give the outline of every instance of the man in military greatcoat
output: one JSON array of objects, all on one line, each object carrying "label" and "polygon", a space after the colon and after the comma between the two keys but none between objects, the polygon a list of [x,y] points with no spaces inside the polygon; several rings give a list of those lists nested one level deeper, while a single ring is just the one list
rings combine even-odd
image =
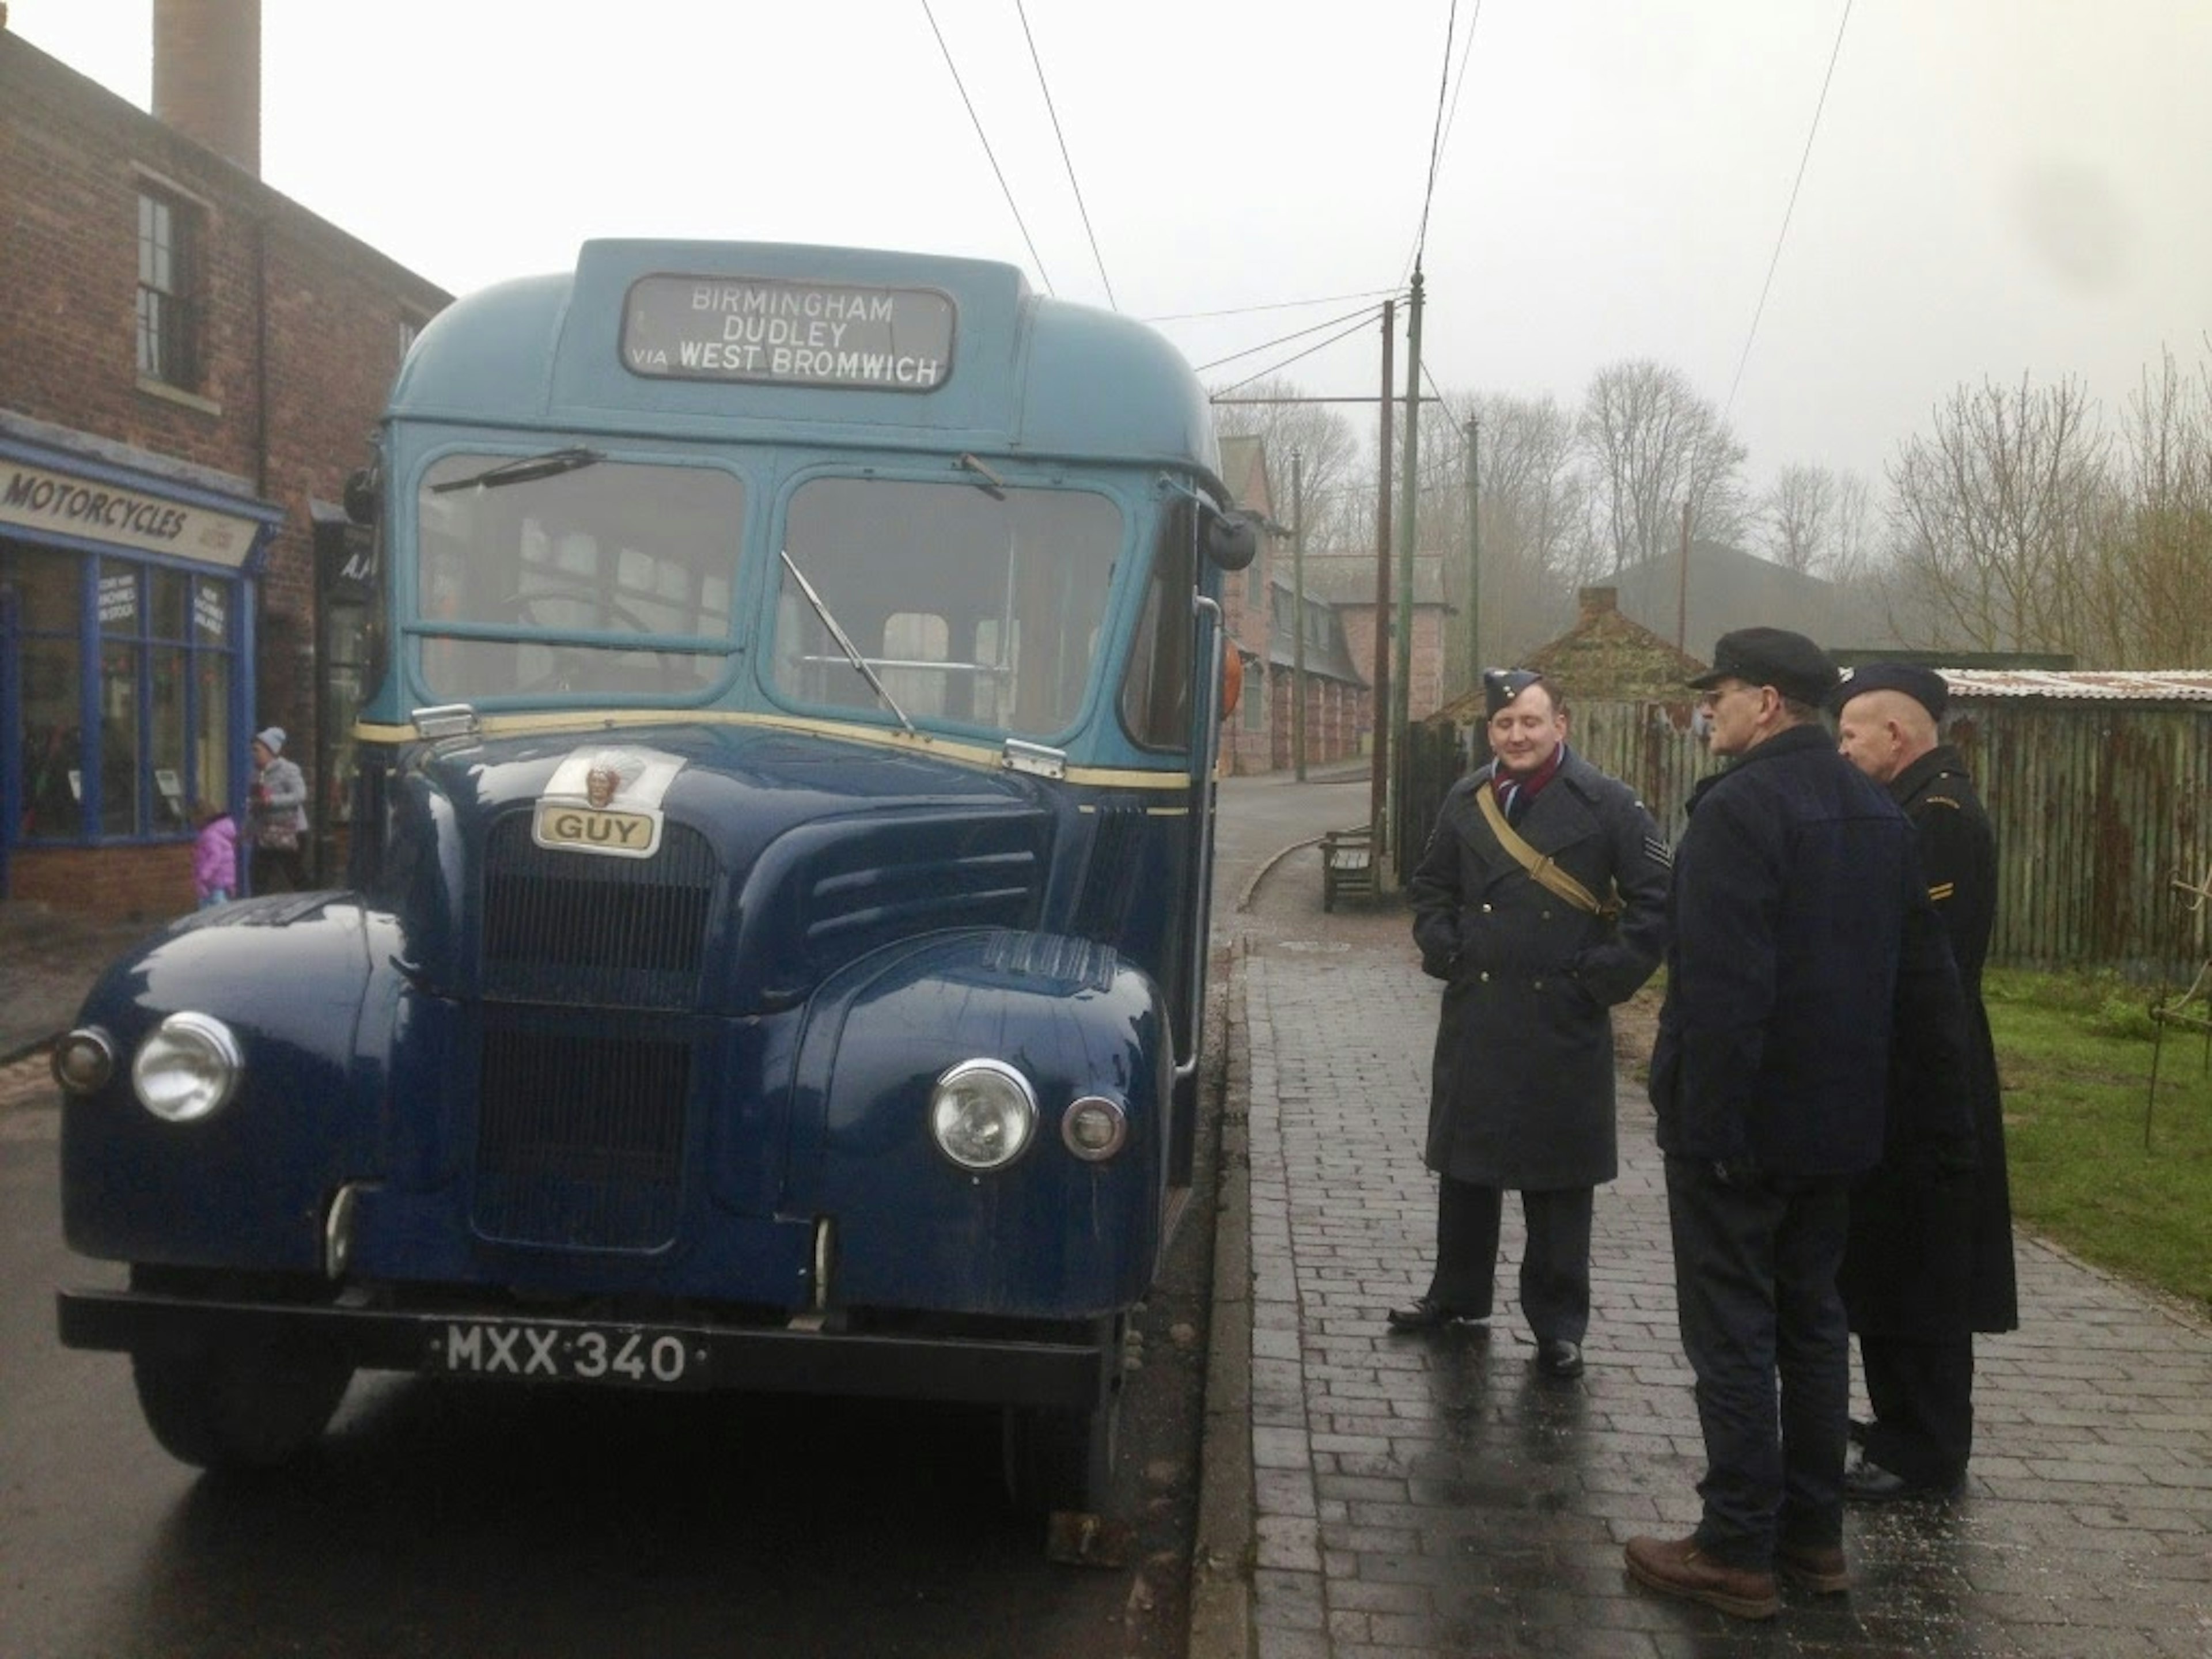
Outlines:
[{"label": "man in military greatcoat", "polygon": [[[1922,871],[1948,933],[1965,994],[1974,1157],[1972,1169],[1950,1168],[1900,1133],[1893,1133],[1879,1167],[1854,1189],[1842,1285],[1875,1418],[1852,1428],[1858,1448],[1845,1472],[1845,1496],[1859,1502],[1954,1496],[1962,1488],[1972,1447],[1972,1333],[2016,1329],[2018,1313],[1999,1079],[1980,982],[1993,922],[1996,888],[1996,842],[1989,821],[1959,750],[1938,738],[1949,690],[1941,674],[1917,665],[1882,662],[1847,675],[1830,702],[1839,712],[1839,749],[1863,774],[1885,787],[1914,825]],[[1921,1120],[1900,1111],[1894,1127],[1902,1133]],[[1898,1079],[1900,1093],[1915,1085],[1910,1073]]]},{"label": "man in military greatcoat", "polygon": [[1518,1285],[1542,1374],[1559,1379],[1580,1375],[1588,1319],[1594,1188],[1616,1176],[1615,1065],[1610,1008],[1632,995],[1655,969],[1662,945],[1670,855],[1656,823],[1631,790],[1568,749],[1568,714],[1553,686],[1531,670],[1491,670],[1483,676],[1492,759],[1450,790],[1408,888],[1424,971],[1446,982],[1436,1044],[1425,1164],[1439,1176],[1437,1262],[1427,1293],[1388,1316],[1396,1331],[1429,1332],[1491,1316],[1504,1191],[1520,1192],[1527,1235]]}]

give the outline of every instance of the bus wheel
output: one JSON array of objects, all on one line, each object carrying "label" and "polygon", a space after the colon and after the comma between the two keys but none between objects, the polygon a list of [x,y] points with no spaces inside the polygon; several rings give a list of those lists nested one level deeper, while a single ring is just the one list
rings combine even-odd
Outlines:
[{"label": "bus wheel", "polygon": [[268,1342],[213,1342],[174,1348],[148,1348],[132,1352],[133,1377],[144,1418],[157,1443],[179,1461],[208,1469],[270,1468],[291,1460],[319,1438],[338,1407],[353,1372],[343,1358],[300,1345]]}]

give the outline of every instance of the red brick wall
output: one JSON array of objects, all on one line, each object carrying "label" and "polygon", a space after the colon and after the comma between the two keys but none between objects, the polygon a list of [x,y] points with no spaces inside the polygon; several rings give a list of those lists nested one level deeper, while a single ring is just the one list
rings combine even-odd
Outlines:
[{"label": "red brick wall", "polygon": [[191,843],[91,848],[18,847],[11,852],[9,868],[10,897],[44,903],[55,909],[120,921],[158,922],[192,911],[198,902],[192,878]]},{"label": "red brick wall", "polygon": [[[1437,710],[1446,700],[1443,679],[1445,613],[1439,606],[1417,606],[1413,612],[1411,645],[1408,655],[1410,690],[1407,705],[1409,718],[1416,721]],[[1350,655],[1359,673],[1372,685],[1375,678],[1376,630],[1374,605],[1370,604],[1340,605]]]},{"label": "red brick wall", "polygon": [[154,62],[153,107],[158,118],[254,174],[260,172],[260,0],[155,0],[153,20]]},{"label": "red brick wall", "polygon": [[[221,158],[0,29],[0,405],[25,416],[228,474],[286,513],[260,582],[258,679],[250,723],[286,726],[314,797],[313,568],[308,498],[339,501],[347,474],[362,463],[399,360],[403,325],[420,326],[451,297]],[[140,382],[136,357],[137,198],[145,182],[197,204],[196,290],[200,298],[199,386],[185,397]]]}]

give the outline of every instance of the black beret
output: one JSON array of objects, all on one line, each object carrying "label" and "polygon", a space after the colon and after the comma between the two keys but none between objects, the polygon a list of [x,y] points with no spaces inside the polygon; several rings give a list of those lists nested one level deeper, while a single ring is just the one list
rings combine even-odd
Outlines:
[{"label": "black beret", "polygon": [[1543,679],[1541,672],[1522,669],[1493,669],[1485,670],[1482,677],[1486,714],[1493,716],[1507,707],[1528,687]]},{"label": "black beret", "polygon": [[1846,702],[1865,693],[1885,690],[1900,691],[1921,704],[1933,718],[1941,720],[1948,706],[1948,684],[1935,670],[1905,663],[1883,662],[1862,665],[1847,672],[1829,699],[1830,708],[1839,713]]},{"label": "black beret", "polygon": [[1753,685],[1771,686],[1795,701],[1819,707],[1838,683],[1838,672],[1832,659],[1812,640],[1800,634],[1771,627],[1754,627],[1725,633],[1716,644],[1712,668],[1687,682],[1693,689],[1709,689],[1724,680],[1737,679]]}]

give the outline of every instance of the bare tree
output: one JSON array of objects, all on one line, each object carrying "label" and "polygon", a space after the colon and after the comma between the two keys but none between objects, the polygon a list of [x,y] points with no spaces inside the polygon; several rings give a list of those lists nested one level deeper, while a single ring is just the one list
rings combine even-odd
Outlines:
[{"label": "bare tree", "polygon": [[[1216,430],[1222,435],[1257,435],[1265,444],[1278,499],[1275,510],[1286,522],[1291,513],[1290,459],[1293,449],[1299,453],[1309,549],[1348,547],[1372,542],[1372,465],[1347,416],[1333,404],[1297,402],[1241,402],[1214,404]],[[1304,395],[1296,381],[1273,375],[1240,387],[1235,394],[1239,399],[1297,398]],[[1364,506],[1367,514],[1364,521],[1354,516]]]},{"label": "bare tree", "polygon": [[1905,440],[1889,471],[1897,568],[1892,622],[1912,641],[1985,651],[2081,651],[2084,614],[2082,576],[2096,566],[2106,501],[2105,471],[2109,447],[2082,386],[2071,379],[2039,389],[2025,376],[2018,387],[1961,387],[1936,410],[1934,433]]},{"label": "bare tree", "polygon": [[1877,523],[1871,486],[1863,476],[1847,471],[1838,475],[1832,526],[1824,574],[1839,586],[1861,586],[1876,574],[1878,550],[1875,538]]},{"label": "bare tree", "polygon": [[2212,365],[2201,365],[2194,380],[2184,375],[2169,349],[2155,371],[2146,369],[2141,386],[2130,401],[2122,437],[2124,471],[2110,529],[2104,573],[2113,589],[2111,635],[2104,647],[2121,665],[2157,667],[2201,665],[2212,653]]},{"label": "bare tree", "polygon": [[1797,463],[1784,468],[1759,502],[1758,517],[1766,556],[1772,562],[1801,574],[1819,574],[1829,555],[1840,497],[1838,481],[1826,467]]},{"label": "bare tree", "polygon": [[1746,515],[1740,476],[1746,453],[1712,404],[1698,396],[1680,372],[1647,359],[1614,364],[1597,372],[1586,392],[1577,434],[1589,471],[1589,483],[1616,574],[1627,564],[1659,558],[1678,544],[1682,505],[1688,503],[1693,537],[1732,544],[1741,538]]}]

